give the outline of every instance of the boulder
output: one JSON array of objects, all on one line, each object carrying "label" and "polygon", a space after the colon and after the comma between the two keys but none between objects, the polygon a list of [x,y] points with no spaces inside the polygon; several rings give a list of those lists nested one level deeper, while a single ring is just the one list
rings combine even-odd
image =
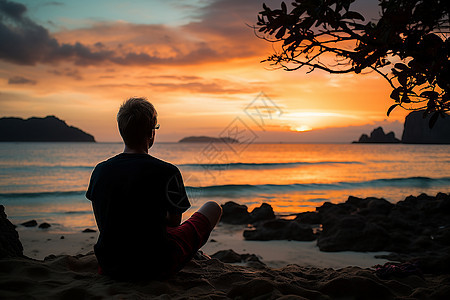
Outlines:
[{"label": "boulder", "polygon": [[297,214],[295,221],[296,221],[302,224],[310,224],[312,225],[317,224],[321,224],[321,219],[319,213],[315,212],[305,212]]},{"label": "boulder", "polygon": [[334,222],[324,224],[323,229],[318,239],[317,244],[321,251],[342,251],[346,250],[355,251],[381,251],[390,241],[390,234],[380,226],[372,223],[368,223],[364,217],[357,215],[348,215]]},{"label": "boulder", "polygon": [[264,203],[262,203],[260,207],[254,208],[250,214],[251,222],[252,223],[262,221],[275,219],[275,215],[273,209],[270,204]]},{"label": "boulder", "polygon": [[230,201],[222,205],[222,215],[221,220],[223,223],[234,224],[251,224],[267,220],[275,219],[275,214],[272,207],[268,203],[263,203],[258,207],[254,208],[250,214],[248,211],[248,207],[245,205],[241,205],[236,203],[232,201]]},{"label": "boulder", "polygon": [[394,204],[393,204],[388,201],[384,199],[370,198],[365,198],[368,200],[367,205],[366,207],[362,208],[359,209],[359,214],[364,215],[388,215],[393,207],[394,207]]},{"label": "boulder", "polygon": [[243,235],[246,240],[259,240],[263,241],[272,240],[288,240],[307,241],[311,241],[316,239],[316,238],[311,227],[306,225],[301,224],[293,220],[276,219],[274,220],[266,221],[257,226],[256,229],[250,230],[245,230]]},{"label": "boulder", "polygon": [[445,118],[439,117],[433,127],[434,128],[430,128],[429,123],[431,117],[432,116],[428,114],[424,119],[424,110],[420,111],[411,112],[405,119],[404,128],[402,136],[402,143],[413,144],[450,144],[450,116],[447,115]]},{"label": "boulder", "polygon": [[46,229],[52,226],[48,223],[44,222],[45,223],[42,223],[37,227],[42,229]]},{"label": "boulder", "polygon": [[250,214],[246,205],[241,205],[236,203],[232,201],[229,201],[222,205],[222,214],[221,221],[224,223],[233,224],[237,225],[238,224],[247,224],[251,222],[251,218]]},{"label": "boulder", "polygon": [[27,227],[34,227],[38,225],[37,221],[35,220],[31,220],[20,224],[21,225]]},{"label": "boulder", "polygon": [[439,193],[434,197],[423,194],[416,197],[410,196],[395,204],[390,203],[384,199],[372,198],[363,199],[350,196],[346,202],[338,204],[326,203],[316,209],[322,221],[322,229],[317,244],[321,251],[391,251],[401,253],[422,253],[432,249],[438,252],[450,245],[450,194]]},{"label": "boulder", "polygon": [[8,220],[6,215],[4,206],[0,204],[0,259],[8,257],[23,257],[23,247],[19,239],[19,236],[16,230],[14,225]]}]

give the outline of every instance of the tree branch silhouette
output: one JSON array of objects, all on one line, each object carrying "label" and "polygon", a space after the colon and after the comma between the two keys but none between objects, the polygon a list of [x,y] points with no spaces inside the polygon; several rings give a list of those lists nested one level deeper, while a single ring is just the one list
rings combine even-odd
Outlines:
[{"label": "tree branch silhouette", "polygon": [[[449,19],[449,6],[446,0],[378,0],[380,9],[380,19],[366,22],[361,13],[350,9],[354,0],[293,0],[290,10],[283,1],[279,9],[271,9],[263,3],[263,10],[259,12],[257,25],[253,27],[257,36],[277,46],[273,54],[261,62],[267,62],[273,67],[291,71],[308,68],[307,73],[319,69],[332,74],[360,73],[366,70],[375,71],[390,84],[392,91],[390,97],[395,103],[386,111],[388,116],[397,106],[407,110],[426,110],[424,115],[432,113],[431,128],[439,115],[445,117],[450,109],[450,65],[449,60],[450,44],[448,37],[450,32]],[[330,57],[334,59],[336,63],[329,63]]]}]

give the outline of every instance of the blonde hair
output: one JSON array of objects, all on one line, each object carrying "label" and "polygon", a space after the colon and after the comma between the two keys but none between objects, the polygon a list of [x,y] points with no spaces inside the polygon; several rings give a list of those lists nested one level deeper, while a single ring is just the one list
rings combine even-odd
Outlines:
[{"label": "blonde hair", "polygon": [[117,115],[117,120],[120,134],[126,145],[132,148],[139,147],[146,138],[150,136],[157,123],[157,113],[153,105],[143,97],[132,97],[125,101],[120,108]]}]

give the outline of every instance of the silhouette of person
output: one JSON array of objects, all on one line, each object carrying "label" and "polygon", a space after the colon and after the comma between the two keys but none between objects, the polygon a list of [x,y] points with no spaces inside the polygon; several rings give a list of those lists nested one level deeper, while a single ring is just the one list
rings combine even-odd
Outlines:
[{"label": "silhouette of person", "polygon": [[99,264],[99,272],[120,279],[166,278],[176,273],[188,262],[207,241],[211,232],[218,222],[222,213],[221,206],[213,201],[208,201],[188,219],[181,224],[182,215],[190,206],[181,174],[177,167],[169,163],[149,155],[148,150],[154,144],[156,130],[160,127],[157,123],[157,113],[153,105],[144,98],[130,98],[122,104],[117,115],[117,120],[120,133],[125,145],[123,152],[100,163],[93,170],[86,196],[91,201],[100,236],[93,248]]}]

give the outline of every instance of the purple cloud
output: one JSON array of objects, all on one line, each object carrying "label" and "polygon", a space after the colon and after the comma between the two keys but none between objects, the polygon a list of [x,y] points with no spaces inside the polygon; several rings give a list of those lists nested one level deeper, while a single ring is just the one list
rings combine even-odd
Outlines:
[{"label": "purple cloud", "polygon": [[[249,42],[253,35],[252,30],[245,25],[255,19],[261,4],[253,1],[223,0],[213,1],[199,12],[200,20],[180,27],[175,30],[161,25],[137,25],[133,24],[119,25],[115,23],[104,24],[87,30],[94,35],[108,28],[114,32],[115,26],[122,26],[121,28],[140,35],[129,41],[130,51],[118,44],[112,45],[100,40],[91,46],[82,42],[68,43],[62,43],[52,36],[46,28],[38,24],[26,16],[27,9],[25,5],[7,0],[0,0],[0,59],[19,65],[34,65],[38,63],[55,64],[68,61],[81,66],[109,63],[123,65],[192,64],[246,57],[250,57],[263,50],[257,43]],[[135,50],[138,46],[154,46],[155,48],[151,54],[146,50]],[[148,33],[154,33],[165,37],[164,41]],[[189,35],[195,36],[195,39],[188,39]],[[171,38],[177,34],[178,38]],[[169,57],[166,53],[173,53]],[[159,48],[163,45],[165,50]]]}]

